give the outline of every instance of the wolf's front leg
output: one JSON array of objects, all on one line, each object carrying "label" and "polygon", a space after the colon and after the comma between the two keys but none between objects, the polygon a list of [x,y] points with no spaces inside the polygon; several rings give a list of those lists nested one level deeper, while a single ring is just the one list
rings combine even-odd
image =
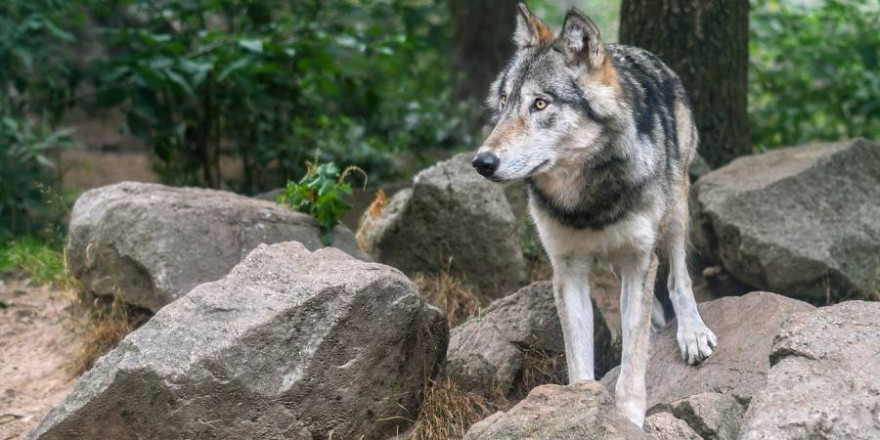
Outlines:
[{"label": "wolf's front leg", "polygon": [[658,264],[656,255],[652,253],[625,261],[618,265],[622,283],[621,301],[622,329],[622,355],[620,372],[615,390],[616,406],[623,415],[640,427],[643,425],[646,408],[646,390],[645,379],[647,363],[653,298],[653,286]]},{"label": "wolf's front leg", "polygon": [[589,265],[582,261],[573,260],[569,258],[554,259],[553,263],[554,273],[554,297],[563,332],[568,372],[569,383],[594,379],[593,313],[590,295],[589,278]]}]

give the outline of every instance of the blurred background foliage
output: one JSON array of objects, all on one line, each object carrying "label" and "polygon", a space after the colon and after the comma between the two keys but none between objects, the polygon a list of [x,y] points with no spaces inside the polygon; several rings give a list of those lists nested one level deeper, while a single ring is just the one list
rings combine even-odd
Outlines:
[{"label": "blurred background foliage", "polygon": [[880,23],[880,0],[829,0],[817,1],[751,0],[750,24],[750,78],[749,103],[754,147],[759,150],[822,140],[836,140],[857,137],[880,139]]},{"label": "blurred background foliage", "polygon": [[[141,140],[164,183],[224,188],[251,194],[279,187],[304,175],[306,159],[358,166],[368,174],[371,185],[403,180],[424,166],[455,151],[474,148],[480,142],[483,107],[481,95],[459,100],[453,92],[456,81],[468,81],[452,69],[451,3],[430,0],[5,0],[0,3],[0,212],[0,235],[40,234],[58,227],[59,208],[45,202],[48,193],[62,204],[70,190],[59,188],[59,151],[74,146],[63,119],[73,109],[84,109],[96,117],[112,112],[122,115],[118,129]],[[880,78],[877,74],[880,48],[880,0],[751,0],[750,91],[753,143],[757,151],[816,140],[834,140],[858,136],[880,138]],[[531,8],[558,28],[567,7],[577,6],[595,17],[607,41],[617,41],[620,0],[529,1]],[[222,160],[233,160],[240,171],[234,176],[223,173]],[[509,20],[515,12],[512,7],[497,8],[498,20]]]}]

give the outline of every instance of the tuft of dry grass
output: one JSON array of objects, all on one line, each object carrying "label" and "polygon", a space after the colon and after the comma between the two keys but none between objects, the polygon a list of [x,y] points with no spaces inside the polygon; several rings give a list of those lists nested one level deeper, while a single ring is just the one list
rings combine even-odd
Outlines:
[{"label": "tuft of dry grass", "polygon": [[512,393],[512,397],[517,400],[525,398],[532,389],[538,386],[548,384],[565,384],[567,375],[565,359],[563,354],[553,354],[537,348],[531,347],[520,347],[524,354],[524,358],[523,369],[519,376]]},{"label": "tuft of dry grass", "polygon": [[72,303],[77,307],[81,308],[89,317],[84,321],[80,330],[82,332],[83,346],[79,354],[72,360],[70,368],[73,374],[79,375],[90,369],[99,358],[113,349],[126,336],[146,321],[149,317],[149,313],[131,308],[123,302],[121,294],[115,294],[112,299],[100,298],[80,291],[73,294]]},{"label": "tuft of dry grass", "polygon": [[448,320],[451,328],[458,325],[477,313],[484,303],[484,298],[477,289],[467,284],[462,280],[453,276],[447,271],[437,274],[418,273],[414,275],[413,280],[424,299],[443,311]]},{"label": "tuft of dry grass", "polygon": [[485,397],[462,389],[456,384],[448,379],[433,380],[425,391],[421,409],[415,424],[408,437],[409,440],[444,440],[461,439],[471,425],[487,417],[495,410],[495,406]]}]

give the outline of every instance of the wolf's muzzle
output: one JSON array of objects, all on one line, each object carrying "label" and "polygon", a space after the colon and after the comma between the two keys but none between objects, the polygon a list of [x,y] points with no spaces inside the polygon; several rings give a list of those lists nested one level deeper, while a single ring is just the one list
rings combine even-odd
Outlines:
[{"label": "wolf's muzzle", "polygon": [[487,178],[492,176],[498,169],[500,162],[499,158],[495,155],[490,153],[479,153],[474,159],[472,163],[473,166],[479,174]]}]

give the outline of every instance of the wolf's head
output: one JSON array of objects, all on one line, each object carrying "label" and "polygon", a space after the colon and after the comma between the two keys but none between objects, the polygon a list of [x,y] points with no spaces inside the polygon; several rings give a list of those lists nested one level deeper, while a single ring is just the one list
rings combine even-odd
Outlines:
[{"label": "wolf's head", "polygon": [[621,92],[614,69],[606,55],[598,27],[586,15],[574,8],[567,13],[561,30],[556,36],[541,19],[531,13],[524,4],[519,4],[515,36],[516,52],[504,70],[492,85],[487,103],[494,111],[491,131],[472,163],[480,174],[494,181],[506,181],[539,175],[555,168],[583,163],[599,148],[608,136],[608,129],[619,109],[617,95]]}]

